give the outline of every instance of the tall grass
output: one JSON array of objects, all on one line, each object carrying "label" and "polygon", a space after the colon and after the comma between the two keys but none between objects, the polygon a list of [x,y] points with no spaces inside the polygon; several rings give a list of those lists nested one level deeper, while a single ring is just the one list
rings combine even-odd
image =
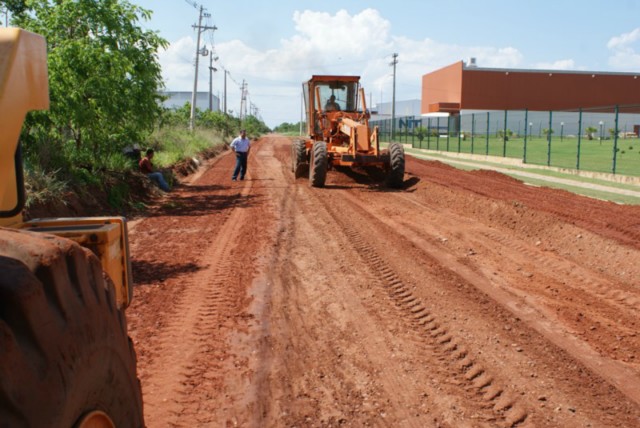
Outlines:
[{"label": "tall grass", "polygon": [[154,163],[159,167],[165,168],[175,164],[185,159],[194,157],[199,153],[211,148],[225,143],[224,137],[217,131],[209,129],[199,129],[192,133],[185,127],[175,126],[173,127],[165,127],[156,131],[147,139],[148,147],[155,149]]}]

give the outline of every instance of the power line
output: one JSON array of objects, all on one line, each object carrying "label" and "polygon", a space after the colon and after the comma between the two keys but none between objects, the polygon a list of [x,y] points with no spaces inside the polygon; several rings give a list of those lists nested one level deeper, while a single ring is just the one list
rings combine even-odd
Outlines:
[{"label": "power line", "polygon": [[191,0],[185,0],[185,1],[196,9],[198,9],[200,7],[195,1]]},{"label": "power line", "polygon": [[[192,27],[198,31],[196,51],[194,89],[192,95],[190,128],[193,129],[193,124],[195,116],[196,103],[195,99],[197,90],[198,60],[200,55],[204,56],[211,55],[210,59],[209,70],[211,74],[213,68],[211,59],[218,62],[219,58],[215,53],[214,32],[218,27],[214,24],[210,13],[205,13],[206,9],[200,4],[193,0],[186,0],[184,1],[196,9],[200,9],[199,24]],[[224,72],[224,112],[227,113],[227,90],[226,79],[229,78],[232,82],[236,84],[241,93],[240,119],[247,115],[247,109],[256,113],[260,110],[252,103],[248,104],[247,100],[249,96],[248,83],[243,79],[242,83],[237,81],[226,66],[221,61],[217,64]],[[200,41],[201,33],[207,30],[213,30],[208,34],[211,50],[207,52],[206,47],[200,50]],[[202,25],[202,18],[205,18],[205,26]],[[210,73],[210,93],[211,91],[211,75]]]}]

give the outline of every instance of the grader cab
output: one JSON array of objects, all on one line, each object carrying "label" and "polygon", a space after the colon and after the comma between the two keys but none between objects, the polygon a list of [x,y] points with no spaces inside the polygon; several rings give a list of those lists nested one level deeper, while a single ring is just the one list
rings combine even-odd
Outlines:
[{"label": "grader cab", "polygon": [[297,178],[308,175],[310,185],[316,187],[324,187],[328,169],[336,167],[378,167],[386,172],[386,179],[388,187],[397,188],[402,187],[405,167],[404,150],[400,143],[390,143],[387,149],[380,149],[378,126],[371,128],[369,124],[370,113],[367,108],[364,89],[360,87],[358,76],[339,76],[315,75],[302,85],[305,105],[308,139],[294,141],[291,154],[292,168]]},{"label": "grader cab", "polygon": [[136,374],[136,359],[131,341],[128,337],[124,312],[132,297],[132,290],[126,220],[120,217],[46,219],[23,222],[22,213],[26,198],[19,136],[27,111],[48,109],[49,105],[46,41],[41,36],[15,28],[0,29],[0,337],[0,426],[67,427],[144,427],[140,384]]}]

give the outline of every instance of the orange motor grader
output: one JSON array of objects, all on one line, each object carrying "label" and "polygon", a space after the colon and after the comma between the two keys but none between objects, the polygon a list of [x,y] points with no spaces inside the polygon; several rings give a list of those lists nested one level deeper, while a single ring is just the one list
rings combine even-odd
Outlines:
[{"label": "orange motor grader", "polygon": [[387,186],[400,189],[403,183],[405,165],[404,150],[402,144],[390,142],[387,149],[380,149],[378,126],[370,128],[369,123],[370,112],[367,110],[364,89],[359,86],[360,76],[313,75],[309,81],[303,83],[303,88],[308,136],[307,139],[294,141],[292,145],[292,170],[297,178],[308,175],[310,186],[323,187],[326,181],[327,169],[335,167],[378,167],[385,170]]},{"label": "orange motor grader", "polygon": [[19,137],[27,111],[47,109],[49,105],[46,41],[43,37],[17,28],[0,28],[0,427],[73,427],[84,428],[143,427],[142,394],[136,371],[136,359],[131,340],[128,336],[124,311],[132,299],[132,285],[126,221],[123,217],[58,218],[23,221],[22,212],[26,199]]}]

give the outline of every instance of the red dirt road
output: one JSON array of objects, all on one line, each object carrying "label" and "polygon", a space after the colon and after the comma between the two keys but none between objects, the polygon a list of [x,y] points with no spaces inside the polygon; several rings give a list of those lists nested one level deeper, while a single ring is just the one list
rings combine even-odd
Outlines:
[{"label": "red dirt road", "polygon": [[255,144],[250,156],[247,181],[230,182],[234,158],[224,154],[168,197],[160,210],[132,227],[131,241],[136,288],[133,305],[127,311],[130,333],[135,343],[143,391],[146,423],[150,427],[322,427],[326,426],[425,427],[640,427],[640,207],[622,206],[545,188],[531,187],[495,172],[464,172],[439,163],[407,158],[406,188],[391,192],[362,174],[329,171],[326,189],[309,188],[306,180],[295,181],[290,170],[289,139],[268,135]]}]

